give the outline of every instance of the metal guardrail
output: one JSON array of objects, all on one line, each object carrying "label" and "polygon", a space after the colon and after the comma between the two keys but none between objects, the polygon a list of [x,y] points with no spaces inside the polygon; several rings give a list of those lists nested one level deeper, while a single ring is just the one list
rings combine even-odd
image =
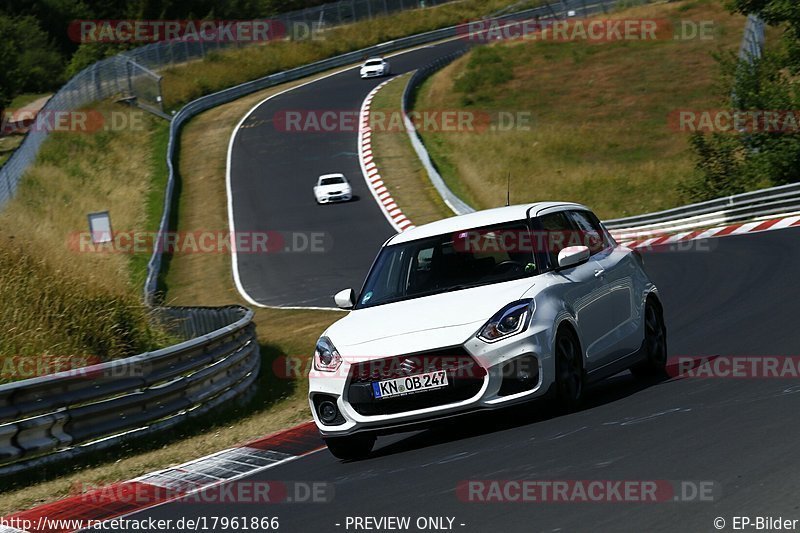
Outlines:
[{"label": "metal guardrail", "polygon": [[411,144],[422,164],[430,181],[446,205],[457,215],[467,214],[476,211],[455,194],[448,186],[438,171],[425,147],[422,139],[408,116],[408,112],[412,107],[414,94],[418,87],[429,77],[434,73],[466,53],[468,49],[464,49],[439,59],[415,71],[407,83],[402,96],[402,109],[405,125]]},{"label": "metal guardrail", "polygon": [[800,210],[800,184],[790,184],[689,205],[654,213],[604,221],[606,227],[617,232],[628,230],[643,232],[672,231],[746,220],[767,216],[792,213]]},{"label": "metal guardrail", "polygon": [[186,340],[177,345],[123,359],[70,371],[0,385],[0,476],[13,474],[44,464],[112,446],[124,440],[164,430],[188,418],[197,416],[245,392],[257,377],[261,361],[251,311],[239,305],[219,308],[157,308],[157,317],[173,332]]}]

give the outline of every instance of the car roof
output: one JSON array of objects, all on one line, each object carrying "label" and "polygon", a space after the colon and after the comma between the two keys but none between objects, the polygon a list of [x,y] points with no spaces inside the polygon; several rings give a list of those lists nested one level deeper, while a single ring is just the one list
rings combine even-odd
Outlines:
[{"label": "car roof", "polygon": [[320,175],[318,179],[319,180],[326,178],[342,178],[346,180],[345,176],[343,174],[339,173],[330,173],[332,174],[328,174]]},{"label": "car roof", "polygon": [[568,202],[536,202],[489,209],[452,217],[433,222],[410,229],[398,234],[387,241],[385,245],[391,245],[444,234],[451,233],[498,224],[526,219],[530,210],[532,217],[548,209],[555,211],[567,209],[574,209],[589,210],[586,206],[580,204]]},{"label": "car roof", "polygon": [[380,56],[376,56],[374,57],[370,57],[365,60],[365,62],[374,61],[378,60],[383,61],[384,59],[384,58]]}]

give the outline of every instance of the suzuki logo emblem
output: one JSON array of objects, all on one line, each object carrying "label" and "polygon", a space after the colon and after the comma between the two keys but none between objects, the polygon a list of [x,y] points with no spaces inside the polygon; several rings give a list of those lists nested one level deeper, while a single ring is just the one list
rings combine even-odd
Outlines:
[{"label": "suzuki logo emblem", "polygon": [[412,372],[416,369],[416,362],[410,359],[406,359],[400,364],[400,368],[404,373],[409,374]]}]

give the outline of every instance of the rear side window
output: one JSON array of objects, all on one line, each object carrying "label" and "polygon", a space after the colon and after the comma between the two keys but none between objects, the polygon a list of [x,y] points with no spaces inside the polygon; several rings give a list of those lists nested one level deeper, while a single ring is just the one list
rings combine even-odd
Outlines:
[{"label": "rear side window", "polygon": [[591,213],[587,211],[570,211],[569,214],[579,233],[581,244],[589,247],[591,255],[593,255],[602,251],[610,245],[605,238],[605,234],[598,219]]}]

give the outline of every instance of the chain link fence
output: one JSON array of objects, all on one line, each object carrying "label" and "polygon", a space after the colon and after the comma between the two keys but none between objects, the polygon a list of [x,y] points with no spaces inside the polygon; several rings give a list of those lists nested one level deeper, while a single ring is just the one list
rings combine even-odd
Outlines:
[{"label": "chain link fence", "polygon": [[[169,120],[162,107],[160,69],[204,58],[210,53],[231,47],[243,46],[242,42],[226,42],[220,39],[212,41],[173,40],[149,44],[100,61],[88,67],[69,80],[46,104],[40,112],[45,116],[53,116],[58,113],[78,110],[96,101],[111,98],[121,98]],[[336,2],[278,15],[269,20],[286,31],[285,38],[292,38],[294,29],[317,30],[386,15],[403,10],[441,5],[454,0],[341,0]],[[42,144],[48,136],[47,128],[32,127],[19,147],[0,169],[0,209],[13,197],[20,179],[35,159]]]}]

